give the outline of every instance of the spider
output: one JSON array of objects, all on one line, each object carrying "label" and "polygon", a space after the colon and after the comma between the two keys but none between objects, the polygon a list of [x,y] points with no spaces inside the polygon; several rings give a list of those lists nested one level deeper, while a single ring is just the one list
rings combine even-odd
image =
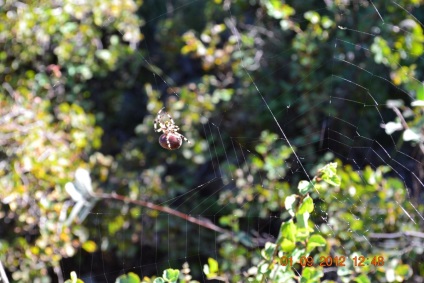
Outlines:
[{"label": "spider", "polygon": [[[159,144],[164,148],[170,150],[174,150],[180,148],[182,144],[182,139],[189,143],[191,143],[187,138],[178,132],[180,130],[173,120],[171,116],[167,113],[168,119],[169,120],[163,121],[163,114],[161,114],[164,108],[160,109],[154,122],[154,128],[155,132],[164,132],[159,138]],[[158,127],[159,124],[159,129]]]}]

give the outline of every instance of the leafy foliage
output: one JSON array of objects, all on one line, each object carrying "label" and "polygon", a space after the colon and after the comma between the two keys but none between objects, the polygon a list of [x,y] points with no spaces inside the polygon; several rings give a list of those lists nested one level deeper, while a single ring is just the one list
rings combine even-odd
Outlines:
[{"label": "leafy foliage", "polygon": [[[205,274],[207,279],[216,280],[262,282],[266,277],[278,282],[314,282],[328,280],[367,282],[422,281],[424,273],[422,242],[408,233],[422,228],[422,220],[413,218],[402,210],[406,207],[422,211],[420,184],[412,184],[411,195],[404,174],[373,163],[352,167],[349,158],[338,160],[315,147],[328,117],[347,119],[360,112],[367,122],[360,121],[363,136],[373,136],[377,128],[384,127],[387,136],[381,139],[385,151],[398,151],[405,141],[411,144],[404,152],[419,162],[423,160],[423,92],[422,81],[423,28],[419,21],[421,1],[397,1],[391,6],[369,1],[284,1],[267,0],[253,1],[82,1],[60,1],[3,1],[0,15],[0,160],[0,258],[15,282],[48,281],[69,273],[66,266],[81,265],[83,273],[102,270],[95,266],[85,270],[88,257],[81,260],[74,256],[80,248],[91,256],[99,253],[112,260],[106,268],[119,266],[123,269],[148,263],[136,261],[138,256],[168,236],[173,240],[172,251],[159,246],[155,263],[160,270],[166,269],[161,277],[141,279],[134,273],[113,277],[122,282],[191,282]],[[200,237],[187,249],[180,236],[198,232],[199,228],[179,218],[169,221],[157,210],[135,205],[136,200],[158,204],[170,199],[181,200],[189,188],[198,188],[207,183],[206,189],[178,205],[178,211],[189,211],[193,215],[202,214],[203,209],[190,203],[202,203],[228,232],[219,236],[216,259],[212,259],[206,243],[216,237],[212,231]],[[292,268],[280,266],[283,255],[295,261],[329,255],[383,256],[386,264],[377,268],[372,266],[339,268],[335,274],[315,266],[299,268],[301,277]],[[185,135],[194,142],[174,152],[162,151],[152,127],[156,112],[164,106],[170,112]],[[282,219],[275,232],[276,240],[257,246],[248,228],[269,219]],[[194,251],[202,263],[191,270],[186,264],[180,271],[169,269],[169,263],[160,264],[161,252],[182,259]],[[379,102],[374,109],[372,99],[333,79],[333,74],[366,84]],[[93,199],[93,212],[103,212],[101,221],[94,217],[69,217],[77,205]],[[78,183],[82,167],[90,173],[90,196],[81,197]],[[349,58],[356,66],[374,73],[365,75],[336,63],[328,64],[331,57],[334,63]],[[344,127],[334,139],[336,144],[356,130]],[[394,245],[377,237],[397,233],[407,236],[396,238]],[[408,169],[421,181],[424,177],[422,167]],[[251,153],[242,160],[231,151],[235,148]],[[281,137],[274,121],[278,121],[292,144]],[[381,126],[377,108],[392,122]],[[309,158],[302,168],[293,152]],[[326,104],[330,93],[344,99]],[[347,100],[363,101],[356,106],[346,107]],[[126,196],[125,202],[110,199],[112,195]],[[209,145],[228,140],[216,146],[212,157]],[[326,146],[336,155],[341,146]],[[375,10],[384,12],[384,25]],[[80,282],[74,272],[69,282]],[[388,114],[380,105],[387,101]],[[257,107],[267,100],[270,107]],[[368,80],[378,74],[384,79]],[[97,230],[105,231],[106,235],[98,236]],[[316,176],[307,180],[303,174]],[[119,241],[109,240],[119,235]]]}]

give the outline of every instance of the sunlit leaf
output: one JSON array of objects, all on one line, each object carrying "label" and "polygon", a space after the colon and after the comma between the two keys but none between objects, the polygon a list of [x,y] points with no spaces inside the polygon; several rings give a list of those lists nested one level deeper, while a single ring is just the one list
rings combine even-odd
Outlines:
[{"label": "sunlit leaf", "polygon": [[419,141],[420,139],[420,135],[416,133],[416,132],[411,129],[406,129],[403,133],[403,139],[406,141]]},{"label": "sunlit leaf", "polygon": [[141,282],[139,276],[136,274],[132,272],[129,272],[129,273],[122,275],[117,278],[115,282],[118,283],[139,283]]},{"label": "sunlit leaf", "polygon": [[208,258],[208,263],[210,270],[210,272],[215,273],[217,273],[219,269],[218,267],[218,263],[215,259],[211,258]]},{"label": "sunlit leaf", "polygon": [[314,204],[312,198],[309,196],[307,196],[307,197],[303,199],[302,203],[301,203],[297,212],[297,213],[302,214],[306,212],[310,213],[312,212],[314,208]]},{"label": "sunlit leaf", "polygon": [[284,222],[283,223],[281,226],[280,233],[283,240],[285,238],[293,242],[297,241],[296,240],[296,226],[291,219],[290,221]]},{"label": "sunlit leaf", "polygon": [[364,274],[362,274],[360,275],[354,279],[356,281],[354,282],[361,283],[371,283],[370,279]]},{"label": "sunlit leaf", "polygon": [[88,252],[91,253],[95,252],[97,250],[97,246],[95,242],[90,240],[85,242],[84,242],[82,246],[83,249]]},{"label": "sunlit leaf", "polygon": [[285,207],[288,212],[293,216],[295,215],[296,197],[296,195],[289,195],[291,196],[286,197],[285,202]]},{"label": "sunlit leaf", "polygon": [[170,282],[176,282],[178,279],[180,271],[177,269],[165,269],[162,276],[165,281]]},{"label": "sunlit leaf", "polygon": [[307,248],[307,252],[311,252],[314,248],[318,247],[322,247],[326,246],[327,242],[322,236],[317,234],[312,234],[314,235],[311,235],[308,241]]}]

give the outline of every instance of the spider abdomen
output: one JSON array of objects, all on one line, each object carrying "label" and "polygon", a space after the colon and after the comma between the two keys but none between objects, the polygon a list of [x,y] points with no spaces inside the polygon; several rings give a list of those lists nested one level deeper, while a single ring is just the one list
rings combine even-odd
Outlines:
[{"label": "spider abdomen", "polygon": [[182,144],[182,139],[180,135],[179,134],[171,133],[163,133],[159,138],[159,144],[164,148],[170,150],[174,150],[180,148]]}]

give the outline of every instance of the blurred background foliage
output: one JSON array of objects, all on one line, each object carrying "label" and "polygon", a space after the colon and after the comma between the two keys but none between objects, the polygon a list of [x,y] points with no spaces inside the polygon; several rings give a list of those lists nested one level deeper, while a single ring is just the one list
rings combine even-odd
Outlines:
[{"label": "blurred background foliage", "polygon": [[[194,278],[201,279],[203,266],[211,256],[219,261],[220,275],[232,282],[243,281],[250,266],[258,265],[265,240],[277,236],[280,224],[290,215],[284,208],[285,197],[295,192],[299,181],[306,178],[270,113],[274,113],[309,175],[329,160],[338,159],[341,185],[314,196],[316,207],[313,217],[316,227],[328,241],[322,254],[339,253],[349,256],[355,253],[384,255],[391,264],[377,269],[356,269],[351,272],[368,276],[372,282],[424,281],[423,238],[405,237],[387,241],[375,234],[423,230],[423,219],[409,217],[403,210],[423,212],[424,92],[422,81],[424,42],[422,1],[401,0],[389,5],[367,1],[278,1],[274,0],[156,1],[109,0],[101,1],[2,1],[0,8],[0,258],[14,282],[62,282],[67,274],[77,269],[80,277],[101,283],[107,277],[111,280],[135,267],[145,275],[151,276],[168,267],[179,268],[188,260]],[[93,191],[98,194],[115,194],[172,207],[189,215],[199,215],[235,233],[236,237],[221,236],[180,219],[130,203],[101,198],[86,219],[76,219],[68,226],[66,220],[76,200],[65,191],[65,184],[73,180],[77,168],[87,168],[91,174]],[[161,149],[153,129],[154,116],[164,105],[192,144],[172,152]],[[347,139],[358,135],[376,140],[382,148]],[[324,279],[336,280],[340,274],[328,272]],[[383,150],[392,154],[392,158],[375,157]],[[253,236],[262,241],[256,246],[248,246]],[[196,235],[187,248],[186,235]],[[338,121],[350,121],[355,127],[348,127]],[[356,152],[351,148],[362,146],[367,150]],[[367,89],[349,84],[348,79]],[[173,248],[160,244],[171,241]],[[331,130],[322,136],[323,127]]]}]

